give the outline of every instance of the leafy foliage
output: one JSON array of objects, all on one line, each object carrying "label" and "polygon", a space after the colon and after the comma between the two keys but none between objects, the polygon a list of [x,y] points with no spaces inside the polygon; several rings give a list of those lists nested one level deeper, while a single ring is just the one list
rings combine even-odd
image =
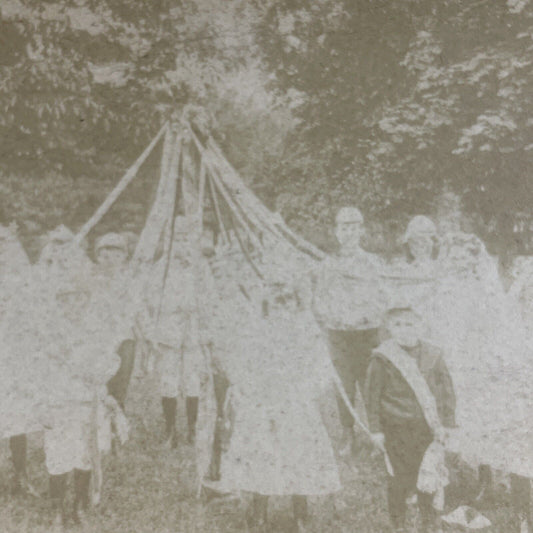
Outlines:
[{"label": "leafy foliage", "polygon": [[[458,0],[428,0],[353,2],[347,0],[187,1],[157,0],[146,4],[132,0],[3,0],[1,8],[2,44],[0,51],[0,168],[6,175],[29,180],[25,187],[5,177],[1,218],[27,220],[29,200],[23,200],[26,208],[15,208],[18,188],[38,191],[44,226],[56,221],[55,210],[61,203],[58,192],[40,193],[52,184],[47,175],[73,185],[87,200],[71,218],[67,207],[58,211],[73,224],[80,224],[90,206],[101,201],[111,185],[140,152],[170,113],[190,103],[204,106],[215,119],[214,132],[229,158],[267,204],[280,210],[293,227],[313,241],[326,247],[331,239],[324,231],[337,207],[350,202],[361,206],[373,224],[384,220],[387,231],[397,231],[413,213],[439,214],[441,200],[449,191],[458,196],[478,232],[491,239],[496,250],[507,248],[516,216],[526,211],[533,198],[528,172],[533,152],[531,73],[533,9],[528,0],[462,2]],[[158,173],[155,159],[145,171],[147,180]]]},{"label": "leafy foliage", "polygon": [[[289,98],[267,89],[267,75],[262,66],[254,40],[254,25],[260,10],[248,2],[237,0],[214,4],[208,0],[180,3],[164,0],[145,3],[129,0],[6,0],[1,7],[2,34],[10,45],[0,53],[0,141],[3,148],[0,167],[3,172],[0,214],[3,222],[17,219],[28,234],[38,233],[62,221],[75,225],[81,224],[108,193],[112,185],[133,161],[172,112],[190,103],[202,105],[218,119],[215,133],[227,146],[239,147],[243,138],[241,153],[232,154],[247,174],[254,174],[247,161],[254,161],[249,152],[265,145],[253,132],[260,132],[259,124],[265,125],[274,153],[291,119],[284,111]],[[143,168],[145,179],[121,206],[141,213],[159,170],[156,156]]]},{"label": "leafy foliage", "polygon": [[278,177],[280,190],[294,170],[305,169],[307,202],[320,202],[322,214],[345,202],[356,203],[378,219],[404,218],[416,212],[433,213],[444,191],[453,191],[461,197],[464,209],[470,214],[486,237],[490,227],[501,229],[508,214],[526,209],[533,199],[527,171],[531,156],[531,60],[532,10],[528,2],[493,3],[484,1],[466,4],[458,1],[435,2],[430,1],[353,3],[336,0],[317,2],[285,2],[274,6],[262,37],[273,68],[278,70],[283,86],[304,93],[299,111],[302,121],[292,138],[292,146],[304,153]]}]

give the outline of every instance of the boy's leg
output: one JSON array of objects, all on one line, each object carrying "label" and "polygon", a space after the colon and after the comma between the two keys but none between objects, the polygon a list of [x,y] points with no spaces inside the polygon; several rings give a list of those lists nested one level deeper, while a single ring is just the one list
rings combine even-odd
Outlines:
[{"label": "boy's leg", "polygon": [[13,494],[20,493],[23,489],[23,484],[26,477],[27,440],[25,433],[20,435],[12,436],[9,440],[9,444],[14,470]]},{"label": "boy's leg", "polygon": [[9,443],[15,474],[22,476],[26,474],[27,439],[26,434],[22,434],[10,437]]},{"label": "boy's leg", "polygon": [[352,342],[355,344],[354,349],[355,353],[354,370],[356,380],[362,392],[364,386],[368,367],[372,353],[372,350],[379,345],[379,334],[378,329],[367,329],[354,332],[354,338]]},{"label": "boy's leg", "polygon": [[530,480],[524,477],[513,474],[510,475],[511,486],[511,497],[515,519],[517,525],[516,532],[521,531],[521,526],[525,524],[528,532],[533,532],[533,523],[531,513],[531,487]]},{"label": "boy's leg", "polygon": [[162,399],[162,403],[163,413],[165,421],[165,435],[167,440],[169,441],[172,448],[177,448],[176,416],[177,408],[177,397],[165,397],[165,395]]},{"label": "boy's leg", "polygon": [[298,495],[293,495],[292,497],[293,511],[294,517],[297,522],[306,522],[308,518],[308,504],[306,496]]},{"label": "boy's leg", "polygon": [[[359,387],[361,394],[364,394],[365,383],[368,368],[372,352],[379,344],[379,334],[378,329],[366,329],[353,332],[354,354],[353,369],[355,376],[354,392],[351,398],[353,403],[357,387]],[[352,451],[356,454],[360,453],[368,441],[365,439],[356,439],[352,446]],[[364,415],[366,418],[366,407],[363,403],[358,407],[364,411]]]},{"label": "boy's leg", "polygon": [[392,525],[395,530],[400,530],[405,527],[406,513],[407,507],[406,502],[409,492],[410,476],[400,474],[388,478],[388,507],[389,515]]},{"label": "boy's leg", "polygon": [[186,411],[188,427],[188,443],[193,443],[196,431],[196,425],[198,413],[199,397],[197,396],[186,396]]},{"label": "boy's leg", "polygon": [[265,525],[267,521],[268,515],[268,496],[263,495],[256,493],[252,493],[252,499],[247,511],[247,517],[246,517],[248,525],[251,527],[258,525]]},{"label": "boy's leg", "polygon": [[210,468],[210,478],[213,480],[220,480],[220,466],[222,451],[222,435],[224,431],[224,406],[227,390],[229,386],[229,382],[225,376],[220,372],[215,372],[213,375],[214,390],[217,407],[217,419],[214,436],[212,458]]},{"label": "boy's leg", "polygon": [[65,499],[67,487],[67,480],[68,474],[73,468],[74,462],[71,451],[71,436],[68,431],[68,426],[65,422],[65,412],[63,417],[58,417],[54,428],[45,431],[44,438],[45,463],[49,476],[49,495],[51,502],[52,511],[54,512],[54,527],[60,528],[61,524],[66,524],[67,518],[65,504]]},{"label": "boy's leg", "polygon": [[435,523],[436,519],[436,514],[435,510],[433,506],[433,494],[418,491],[417,494],[418,507],[420,515],[420,522],[421,524],[420,533],[433,533]]},{"label": "boy's leg", "polygon": [[11,437],[9,443],[14,470],[13,488],[12,486],[13,495],[24,492],[35,497],[40,497],[37,491],[28,480],[26,466],[27,468],[27,437],[25,433]]},{"label": "boy's leg", "polygon": [[[363,390],[366,373],[372,350],[378,343],[378,329],[345,331],[328,330],[328,344],[332,362],[340,378],[349,399],[353,406],[356,390],[356,385],[359,384],[360,390]],[[341,397],[337,393],[337,401],[340,421],[343,428],[343,437],[342,456],[355,449],[355,444],[353,428],[354,421],[352,416]]]},{"label": "boy's leg", "polygon": [[91,470],[74,469],[74,518],[77,523],[80,520],[79,511],[85,512],[88,508],[90,499],[89,492],[91,476]]},{"label": "boy's leg", "polygon": [[268,517],[268,496],[260,495],[258,494],[254,494],[254,512],[256,517],[258,517],[260,523],[266,524]]},{"label": "boy's leg", "polygon": [[411,493],[416,491],[416,484],[419,470],[425,451],[433,439],[431,431],[424,421],[414,421],[410,423],[401,422],[385,424],[383,429],[385,436],[385,446],[394,471],[394,476],[389,479],[388,499],[389,503],[389,513],[393,526],[397,529],[405,527],[406,507],[406,500]]},{"label": "boy's leg", "polygon": [[[331,358],[334,367],[341,381],[348,398],[352,401],[355,395],[356,385],[356,375],[354,365],[353,345],[351,341],[351,332],[332,330],[328,330],[328,345]],[[354,422],[352,415],[337,390],[336,397],[340,422],[343,430],[342,441],[340,445],[340,454],[344,456],[349,454],[353,446],[354,440],[353,426]]]},{"label": "boy's leg", "polygon": [[49,493],[52,505],[52,508],[55,514],[54,523],[55,527],[61,524],[66,525],[67,519],[65,505],[65,500],[67,484],[67,479],[68,473],[62,473],[64,474],[53,475],[49,475]]},{"label": "boy's leg", "polygon": [[166,438],[171,448],[177,448],[176,418],[177,406],[177,399],[179,392],[178,386],[179,378],[179,354],[177,350],[169,346],[164,345],[160,345],[159,348],[161,352],[161,374],[160,391],[162,398],[163,413],[165,421]]}]

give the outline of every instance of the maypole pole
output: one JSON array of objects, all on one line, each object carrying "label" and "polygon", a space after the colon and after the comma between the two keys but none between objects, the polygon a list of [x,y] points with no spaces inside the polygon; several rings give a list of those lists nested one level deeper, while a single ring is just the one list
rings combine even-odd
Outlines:
[{"label": "maypole pole", "polygon": [[[165,263],[161,287],[161,292],[156,319],[156,325],[159,320],[166,283],[170,266],[174,237],[175,219],[177,215],[178,207],[178,183],[182,177],[181,166],[182,158],[183,140],[180,134],[176,132],[173,143],[174,147],[168,170],[172,184],[169,192],[172,194],[173,202],[165,234],[165,238],[163,250]],[[174,133],[175,125],[170,128]]]}]

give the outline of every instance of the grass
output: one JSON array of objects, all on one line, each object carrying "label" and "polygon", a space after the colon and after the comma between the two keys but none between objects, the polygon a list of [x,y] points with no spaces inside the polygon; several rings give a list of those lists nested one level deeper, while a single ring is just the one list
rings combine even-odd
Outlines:
[{"label": "grass", "polygon": [[[72,527],[72,533],[236,533],[246,532],[243,505],[238,501],[212,501],[208,504],[195,498],[195,475],[193,449],[182,438],[176,451],[167,450],[162,447],[162,418],[156,379],[135,377],[131,384],[127,408],[132,428],[130,441],[115,455],[105,459],[104,486],[101,505],[91,513],[83,526]],[[309,528],[310,533],[336,532],[341,533],[385,533],[390,531],[386,509],[384,468],[379,458],[373,458],[366,448],[362,450],[354,463],[358,470],[339,460],[344,491],[333,497],[310,500],[311,521]],[[35,487],[44,494],[41,499],[28,496],[12,497],[9,492],[10,464],[7,442],[0,450],[0,533],[49,533],[52,516],[46,496],[47,481],[41,435],[31,435],[29,442],[29,475]],[[505,496],[483,513],[493,521],[491,532],[510,533],[510,512]],[[269,511],[272,522],[270,532],[290,531],[290,506],[286,500],[277,498],[271,501]],[[334,443],[338,442],[339,428],[336,420],[334,400],[329,398],[324,401],[325,419]],[[455,499],[461,500],[471,492],[472,480],[468,473],[458,468],[454,477],[459,485],[454,492]],[[185,435],[184,401],[179,403],[178,427],[181,435]]]}]

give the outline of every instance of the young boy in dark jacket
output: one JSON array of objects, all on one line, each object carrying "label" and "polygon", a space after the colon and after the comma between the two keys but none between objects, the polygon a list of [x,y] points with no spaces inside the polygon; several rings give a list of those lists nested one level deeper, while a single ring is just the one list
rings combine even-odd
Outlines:
[{"label": "young boy in dark jacket", "polygon": [[[425,454],[432,441],[443,442],[445,437],[444,427],[454,427],[455,398],[452,381],[440,350],[421,340],[421,318],[409,307],[391,309],[386,313],[385,327],[391,337],[373,351],[367,374],[366,395],[368,419],[374,442],[380,447],[386,449],[393,471],[388,484],[388,510],[395,531],[404,531],[406,512],[406,500],[417,488],[418,474]],[[433,494],[418,491],[418,502],[422,531],[431,531],[434,520]]]}]

